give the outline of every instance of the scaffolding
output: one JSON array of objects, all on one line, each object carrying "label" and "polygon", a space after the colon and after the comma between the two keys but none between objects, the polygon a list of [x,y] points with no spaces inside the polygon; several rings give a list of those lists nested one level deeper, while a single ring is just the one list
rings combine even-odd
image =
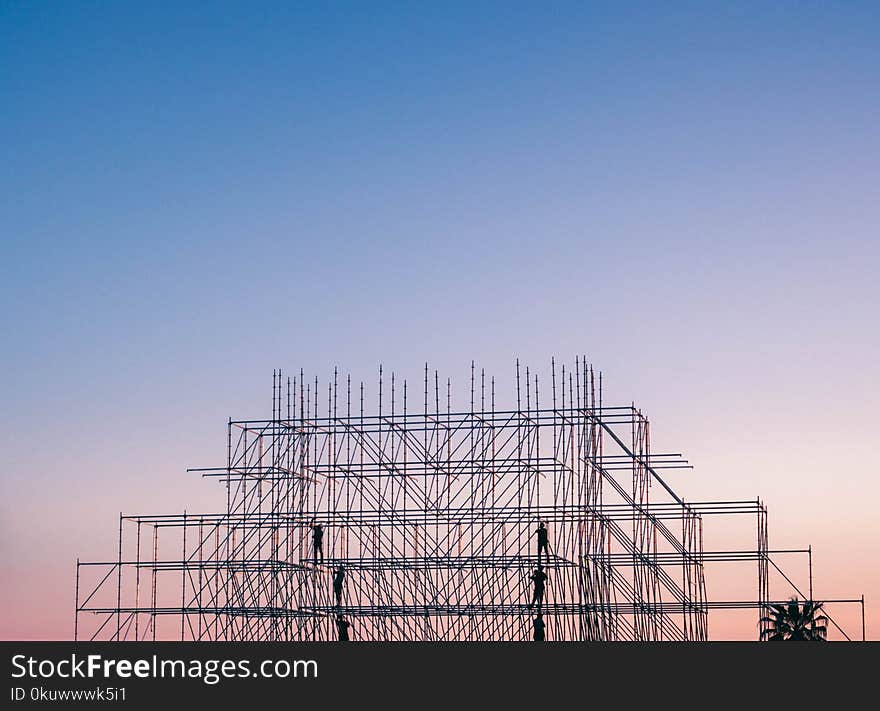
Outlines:
[{"label": "scaffolding", "polygon": [[[336,371],[328,384],[273,373],[272,417],[268,420],[228,420],[226,466],[191,470],[225,484],[226,512],[213,514],[119,515],[117,559],[106,562],[77,561],[74,636],[91,640],[334,640],[350,637],[357,640],[706,640],[710,609],[755,609],[760,619],[770,602],[769,580],[774,553],[809,553],[812,600],[812,550],[770,551],[766,508],[761,501],[685,502],[660,476],[664,469],[691,468],[679,453],[653,453],[648,419],[634,406],[604,405],[601,376],[580,356],[570,369],[551,361],[549,389],[540,391],[538,376],[516,362],[515,404],[497,407],[495,379],[470,364],[469,408],[453,408],[451,381],[426,367],[418,392],[379,369],[375,414],[366,414],[364,388]],[[751,600],[709,600],[706,593],[706,563],[753,562],[757,569],[757,595]],[[753,546],[740,550],[706,551],[703,544],[703,518],[718,515],[754,516],[757,534]]]}]

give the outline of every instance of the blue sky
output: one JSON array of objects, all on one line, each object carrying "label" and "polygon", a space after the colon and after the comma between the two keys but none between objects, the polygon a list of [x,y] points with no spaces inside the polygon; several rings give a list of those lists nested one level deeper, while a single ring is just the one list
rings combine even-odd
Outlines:
[{"label": "blue sky", "polygon": [[[0,225],[4,345],[0,358],[3,398],[2,538],[27,541],[29,554],[2,545],[2,554],[29,572],[39,558],[63,593],[79,543],[110,546],[116,511],[203,504],[205,486],[180,472],[221,458],[225,417],[266,415],[272,368],[329,374],[335,364],[371,381],[379,362],[416,378],[425,360],[463,378],[472,357],[506,379],[517,356],[546,368],[550,358],[586,353],[605,373],[614,400],[641,402],[668,448],[695,457],[699,475],[674,482],[683,491],[749,499],[763,493],[790,535],[815,535],[809,512],[877,487],[870,459],[880,388],[876,378],[880,185],[880,46],[875,3],[475,3],[407,4],[3,2],[0,6]],[[29,529],[24,516],[39,509],[60,517],[57,532]],[[852,530],[880,533],[869,505],[855,503]],[[15,601],[26,598],[27,580],[5,594]],[[854,570],[844,582],[859,586],[868,575]],[[829,531],[825,551],[843,545]]]}]

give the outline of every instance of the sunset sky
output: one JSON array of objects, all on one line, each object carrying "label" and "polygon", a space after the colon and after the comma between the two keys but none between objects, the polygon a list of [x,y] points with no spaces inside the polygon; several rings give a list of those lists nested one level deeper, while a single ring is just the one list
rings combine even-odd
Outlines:
[{"label": "sunset sky", "polygon": [[[877,463],[880,347],[880,52],[878,3],[436,3],[60,3],[0,2],[0,251],[3,331],[0,508],[0,638],[68,638],[73,634],[75,560],[114,558],[117,514],[220,509],[225,499],[218,485],[184,469],[224,464],[226,418],[269,417],[273,368],[327,377],[336,366],[373,386],[378,365],[416,379],[427,360],[456,383],[463,403],[471,358],[495,375],[512,405],[515,357],[547,372],[551,355],[569,361],[582,352],[604,373],[607,401],[637,404],[650,418],[657,449],[684,453],[696,469],[668,474],[669,483],[688,500],[764,498],[770,509],[771,548],[814,546],[816,599],[866,596],[869,638],[880,639],[880,467]],[[754,619],[717,627],[718,637],[754,638]],[[855,635],[857,609],[831,610]]]}]

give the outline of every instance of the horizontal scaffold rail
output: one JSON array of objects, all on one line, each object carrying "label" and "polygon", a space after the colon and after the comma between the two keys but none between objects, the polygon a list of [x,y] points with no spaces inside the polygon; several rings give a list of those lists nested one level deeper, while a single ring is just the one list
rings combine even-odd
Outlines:
[{"label": "horizontal scaffold rail", "polygon": [[[396,526],[411,524],[415,525],[440,521],[461,522],[485,521],[536,522],[554,523],[581,520],[595,514],[611,520],[633,520],[640,511],[627,504],[603,504],[595,507],[579,506],[535,506],[525,510],[514,507],[452,507],[445,509],[435,508],[430,510],[406,509],[380,512],[376,510],[312,511],[279,513],[270,511],[243,513],[204,513],[135,515],[131,514],[123,515],[121,519],[147,525],[172,526],[192,526],[205,525],[266,527],[289,526],[310,526],[317,523],[345,526],[362,524]],[[731,501],[727,502],[686,502],[684,510],[695,515],[755,514],[761,509],[757,501]],[[643,508],[644,513],[661,520],[681,519],[683,506],[672,502],[657,502]]]}]

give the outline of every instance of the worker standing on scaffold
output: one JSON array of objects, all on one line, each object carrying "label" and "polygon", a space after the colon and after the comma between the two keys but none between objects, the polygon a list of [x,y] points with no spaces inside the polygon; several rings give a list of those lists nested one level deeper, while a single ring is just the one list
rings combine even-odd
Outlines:
[{"label": "worker standing on scaffold", "polygon": [[534,573],[529,577],[534,583],[534,587],[532,600],[527,607],[530,609],[537,604],[538,611],[540,612],[542,605],[545,587],[545,581],[547,580],[547,576],[543,571],[542,566],[539,564]]},{"label": "worker standing on scaffold", "polygon": [[333,583],[333,589],[337,607],[341,607],[343,585],[345,574],[344,566],[340,565],[338,569],[335,572]]},{"label": "worker standing on scaffold", "polygon": [[549,555],[548,542],[548,532],[543,521],[540,521],[538,527],[535,532],[537,537],[537,553],[539,566],[541,562],[541,556],[542,550],[547,555]]},{"label": "worker standing on scaffold", "polygon": [[338,615],[336,619],[336,624],[338,635],[338,641],[350,641],[349,632],[350,623],[344,619],[343,615]]},{"label": "worker standing on scaffold", "polygon": [[545,625],[542,614],[539,612],[533,621],[533,637],[534,641],[545,641]]},{"label": "worker standing on scaffold", "polygon": [[323,539],[324,533],[323,526],[319,523],[317,523],[312,526],[312,540],[314,561],[316,565],[320,556],[322,563],[324,558],[323,553]]}]

